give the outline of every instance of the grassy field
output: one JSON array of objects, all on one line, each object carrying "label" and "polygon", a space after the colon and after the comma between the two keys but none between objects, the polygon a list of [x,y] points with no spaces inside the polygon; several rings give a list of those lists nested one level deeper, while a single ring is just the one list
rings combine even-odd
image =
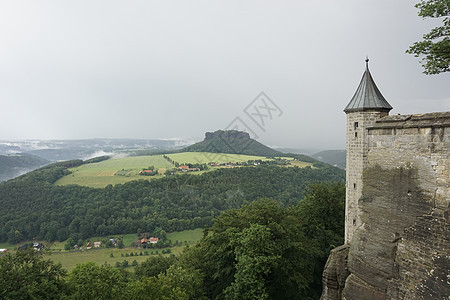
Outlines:
[{"label": "grassy field", "polygon": [[289,163],[288,167],[292,167],[296,166],[300,168],[304,168],[310,166],[308,167],[315,168],[312,163],[305,162],[296,160],[291,160]]},{"label": "grassy field", "polygon": [[8,243],[0,243],[0,249],[14,249],[12,248],[16,247],[16,245]]},{"label": "grassy field", "polygon": [[184,241],[191,242],[196,242],[200,240],[202,238],[203,234],[203,229],[199,228],[198,229],[181,231],[179,232],[168,233],[167,235],[167,239],[172,240],[173,243],[178,240],[179,241],[186,242]]},{"label": "grassy field", "polygon": [[[114,248],[100,248],[81,251],[63,251],[65,242],[55,242],[49,246],[51,250],[52,254],[46,254],[45,257],[57,263],[61,263],[63,268],[67,270],[70,270],[78,264],[86,262],[94,262],[101,265],[105,263],[114,266],[118,262],[128,261],[130,266],[134,259],[139,263],[143,262],[152,255],[162,254],[162,249],[146,249],[130,247],[128,246],[137,239],[136,234],[127,234],[123,235],[116,235],[123,237],[124,244],[126,247],[122,249]],[[184,243],[180,246],[175,246],[170,248],[172,254],[179,255],[183,250],[187,243],[191,245],[196,243],[201,239],[203,230],[204,229],[198,229],[181,231],[179,232],[168,233],[167,238],[171,240],[173,244],[176,241]],[[89,239],[91,241],[100,240],[104,240],[106,237],[94,237]],[[1,245],[8,245],[7,249],[13,249],[20,245],[0,244]],[[144,255],[146,250],[149,255]],[[133,252],[133,256],[129,255]],[[167,255],[171,254],[163,254]]]},{"label": "grassy field", "polygon": [[[121,184],[134,180],[149,180],[161,178],[167,169],[176,167],[161,156],[163,155],[154,155],[152,156],[144,156],[117,158],[107,160],[96,163],[82,165],[78,167],[70,169],[73,173],[58,180],[55,184],[60,185],[66,185],[73,184],[98,188],[105,187],[110,184],[112,185]],[[201,163],[201,164],[213,162],[218,164],[225,163],[233,163],[246,162],[250,160],[262,160],[264,161],[272,159],[261,156],[256,156],[218,153],[196,152],[182,152],[184,153],[167,154],[168,157],[181,165],[191,163]],[[138,174],[143,168],[147,168],[153,165],[160,175],[150,176],[143,176]],[[290,158],[281,157],[290,161],[290,166],[296,166],[301,167],[312,166],[312,164],[299,161],[295,161]],[[200,175],[206,171],[193,172],[190,174]],[[209,169],[208,172],[214,169]]]},{"label": "grassy field", "polygon": [[[151,249],[125,248],[121,249],[113,248],[101,248],[99,249],[92,249],[81,252],[82,251],[74,252],[62,252],[60,253],[56,252],[50,255],[44,257],[50,259],[56,263],[61,263],[63,268],[67,270],[70,270],[78,264],[88,262],[94,262],[100,265],[105,263],[115,267],[116,262],[122,262],[126,259],[130,266],[135,259],[139,264],[147,259],[152,255],[144,255],[144,251],[153,252],[155,255],[157,250],[159,255],[163,249]],[[178,254],[182,252],[182,247],[173,247],[171,249],[173,254]],[[130,253],[137,254],[137,256],[135,255],[126,257],[125,255]],[[113,257],[110,256],[112,252]],[[140,254],[142,251],[142,257]]]},{"label": "grassy field", "polygon": [[193,164],[194,163],[208,163],[212,162],[219,163],[229,163],[246,162],[249,160],[272,160],[262,156],[256,156],[233,154],[219,153],[197,152],[182,152],[184,153],[168,154],[166,155],[176,162],[180,164],[189,163]]},{"label": "grassy field", "polygon": [[[143,169],[153,165],[160,174],[163,174],[167,168],[174,168],[174,166],[160,155],[154,155],[152,156],[143,156],[119,158],[115,158],[96,163],[82,165],[78,167],[70,169],[71,174],[60,179],[54,184],[61,185],[65,185],[74,184],[92,187],[104,187],[110,184],[114,185],[128,182],[134,180],[144,179],[149,180],[159,178],[163,175],[148,176],[144,176],[137,174]],[[254,156],[231,154],[223,154],[199,152],[184,152],[186,153],[169,154],[168,156],[173,160],[181,164],[188,163],[203,163],[214,162],[218,163],[239,162],[245,162],[249,160],[269,160],[261,156]],[[200,174],[204,172],[196,172],[196,174]]]},{"label": "grassy field", "polygon": [[[62,178],[55,183],[58,185],[63,185],[74,184],[93,187],[104,187],[111,183],[113,185],[128,182],[132,180],[157,178],[161,176],[144,176],[137,174],[143,169],[153,165],[155,170],[175,167],[160,155],[155,155],[153,156],[143,156],[119,158],[114,158],[97,163],[87,164],[71,169],[72,173],[69,175]],[[116,173],[122,174],[124,175],[116,175]]]}]

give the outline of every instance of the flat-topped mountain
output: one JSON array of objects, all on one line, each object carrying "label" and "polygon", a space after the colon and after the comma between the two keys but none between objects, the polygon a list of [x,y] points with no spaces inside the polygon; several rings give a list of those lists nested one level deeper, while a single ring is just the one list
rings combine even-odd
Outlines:
[{"label": "flat-topped mountain", "polygon": [[212,140],[216,138],[231,140],[234,139],[240,139],[247,140],[251,139],[249,133],[241,131],[233,130],[229,130],[225,131],[221,130],[218,130],[214,132],[206,132],[204,141]]},{"label": "flat-topped mountain", "polygon": [[266,146],[255,140],[250,137],[249,133],[235,130],[218,130],[214,132],[206,132],[205,137],[203,141],[184,148],[179,151],[186,152],[201,152],[224,153],[253,155],[268,156],[278,156],[282,154],[282,152],[277,151]]}]

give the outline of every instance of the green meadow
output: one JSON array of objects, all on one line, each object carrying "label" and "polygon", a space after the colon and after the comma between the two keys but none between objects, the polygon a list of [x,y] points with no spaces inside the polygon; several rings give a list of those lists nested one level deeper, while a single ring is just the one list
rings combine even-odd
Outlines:
[{"label": "green meadow", "polygon": [[[94,262],[101,265],[106,263],[114,267],[117,262],[122,262],[126,259],[130,266],[135,259],[139,264],[153,255],[162,255],[167,256],[172,254],[179,255],[187,245],[192,245],[200,241],[203,235],[203,229],[199,228],[198,229],[167,233],[167,239],[172,241],[173,245],[177,240],[181,245],[163,249],[150,248],[146,249],[139,247],[131,247],[131,243],[137,240],[136,234],[113,235],[116,237],[122,237],[125,247],[121,249],[115,247],[111,248],[100,247],[82,251],[81,250],[75,251],[74,250],[68,251],[64,250],[65,241],[49,243],[45,242],[46,249],[51,251],[44,256],[56,263],[61,263],[64,269],[70,270],[78,264],[88,262]],[[30,241],[20,243],[16,245],[4,243],[0,243],[0,248],[6,248],[10,251],[14,252],[16,248],[23,244],[30,243]],[[99,240],[105,240],[107,237],[93,237],[86,240],[93,242]],[[162,254],[162,250],[170,249],[170,254]]]},{"label": "green meadow", "polygon": [[15,246],[15,245],[8,243],[0,243],[0,249],[12,249],[17,246]]},{"label": "green meadow", "polygon": [[172,241],[173,244],[175,241],[188,242],[196,242],[200,240],[202,238],[203,234],[203,229],[199,228],[192,230],[188,230],[170,233],[167,234],[167,239]]},{"label": "green meadow", "polygon": [[[100,265],[105,264],[105,263],[115,267],[116,262],[122,262],[126,259],[131,267],[133,260],[141,263],[153,255],[157,255],[162,254],[162,249],[149,249],[131,248],[127,247],[122,249],[114,248],[105,248],[93,249],[82,251],[60,252],[54,252],[54,253],[45,255],[45,257],[57,263],[61,263],[62,267],[67,270],[70,270],[78,264],[89,262],[94,262]],[[183,250],[185,246],[170,247],[172,254],[179,255]],[[162,256],[167,256],[171,254],[165,254]],[[145,251],[147,251],[147,255],[145,255]],[[133,252],[133,256],[129,255]]]},{"label": "green meadow", "polygon": [[[131,243],[137,240],[136,234],[130,234],[122,235],[125,248],[121,249],[115,248],[100,248],[81,251],[58,251],[58,248],[63,247],[65,242],[57,242],[50,246],[54,253],[46,256],[50,259],[57,263],[61,263],[63,268],[67,270],[74,268],[77,264],[87,262],[95,262],[98,264],[107,264],[115,266],[116,262],[122,262],[126,259],[129,263],[129,266],[135,259],[139,264],[151,256],[162,254],[162,250],[170,249],[172,254],[179,255],[183,250],[187,244],[191,245],[197,243],[201,238],[203,234],[203,229],[199,228],[198,229],[175,232],[167,234],[167,239],[172,241],[173,245],[177,241],[182,242],[182,246],[175,246],[164,249],[149,248],[145,249],[138,247],[130,247]],[[95,237],[88,240],[92,241],[106,239],[103,237]],[[163,254],[165,257],[171,254]],[[129,255],[133,252],[133,256]],[[147,250],[147,255],[144,254]]]},{"label": "green meadow", "polygon": [[[121,184],[134,180],[144,179],[149,180],[161,177],[167,168],[172,168],[176,167],[160,155],[155,155],[151,156],[142,156],[118,158],[114,158],[96,163],[86,164],[69,170],[73,173],[62,178],[55,183],[58,185],[66,185],[73,184],[98,188],[105,187],[110,184],[112,185]],[[179,164],[192,163],[205,163],[214,162],[218,163],[239,162],[245,162],[249,160],[271,160],[261,156],[254,156],[231,154],[212,153],[200,152],[186,152],[166,155]],[[139,171],[152,165],[161,175],[149,176],[139,175]],[[204,172],[196,172],[198,174]]]},{"label": "green meadow", "polygon": [[96,163],[87,164],[74,168],[70,169],[71,174],[62,178],[55,183],[58,185],[65,185],[74,184],[92,187],[104,187],[110,184],[114,185],[128,182],[133,180],[142,179],[150,179],[160,176],[145,176],[139,175],[139,171],[150,166],[154,166],[156,171],[157,170],[162,173],[164,172],[166,168],[173,168],[174,166],[160,155],[155,155],[151,156],[144,156],[117,158],[114,158]]},{"label": "green meadow", "polygon": [[[112,185],[121,184],[134,180],[149,180],[161,178],[167,169],[175,168],[176,167],[161,155],[153,155],[151,156],[141,156],[118,158],[114,158],[96,163],[86,164],[70,169],[72,173],[62,178],[55,183],[58,185],[68,185],[73,184],[97,188],[105,187],[110,184]],[[197,163],[202,164],[214,162],[218,164],[227,163],[237,163],[246,162],[250,160],[258,160],[267,161],[273,159],[259,156],[219,153],[197,152],[182,152],[184,153],[166,154],[169,158],[180,165]],[[141,170],[154,165],[154,171],[158,170],[159,175],[149,176],[138,175]],[[313,164],[282,157],[282,159],[286,159],[290,161],[290,166],[297,166],[302,168]],[[204,173],[205,171],[190,173],[198,175]],[[210,168],[208,171],[215,170]]]},{"label": "green meadow", "polygon": [[234,154],[220,153],[198,152],[182,152],[184,153],[167,154],[167,156],[174,161],[180,164],[186,164],[190,163],[192,164],[197,163],[201,164],[213,162],[216,163],[231,163],[246,162],[250,160],[272,160],[271,158],[267,158],[262,156],[257,156]]},{"label": "green meadow", "polygon": [[290,164],[286,166],[289,167],[295,167],[295,166],[300,168],[304,168],[310,166],[308,167],[315,168],[312,163],[305,162],[296,160],[290,160],[289,163]]}]

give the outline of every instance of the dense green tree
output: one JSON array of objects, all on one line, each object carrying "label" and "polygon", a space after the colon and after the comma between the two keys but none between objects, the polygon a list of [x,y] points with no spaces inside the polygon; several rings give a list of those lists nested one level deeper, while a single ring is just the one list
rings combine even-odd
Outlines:
[{"label": "dense green tree", "polygon": [[198,270],[187,269],[177,266],[173,266],[168,269],[166,274],[161,273],[160,275],[152,277],[144,277],[139,281],[133,282],[130,286],[130,299],[148,300],[189,300],[206,299],[204,296],[202,284],[202,278]]},{"label": "dense green tree", "polygon": [[[134,281],[124,267],[128,266],[128,261],[118,262],[116,268],[107,265],[99,266],[94,263],[79,264],[70,272],[65,282],[65,273],[60,266],[44,260],[32,251],[18,251],[16,255],[7,254],[0,258],[0,297],[8,299],[49,299],[53,298],[90,299],[199,299],[207,298],[218,299],[317,299],[321,292],[321,274],[330,249],[343,243],[345,189],[342,184],[317,184],[309,187],[309,192],[297,206],[286,206],[271,199],[261,199],[250,203],[238,209],[232,209],[224,212],[215,220],[212,227],[204,231],[203,239],[195,246],[187,247],[179,258],[158,256],[150,258],[136,267]],[[106,188],[106,192],[114,191],[112,187]],[[125,221],[134,222],[132,218],[124,218]],[[45,228],[51,228],[52,223]],[[68,220],[67,225],[73,222]]]},{"label": "dense green tree", "polygon": [[259,200],[241,208],[227,211],[214,221],[214,225],[205,231],[204,236],[198,245],[186,249],[176,264],[184,268],[192,268],[201,271],[207,296],[211,298],[244,299],[317,299],[321,292],[321,274],[330,249],[343,243],[345,189],[342,184],[319,184],[310,187],[310,192],[298,206],[285,208],[275,201],[269,200]]},{"label": "dense green tree", "polygon": [[45,260],[32,249],[22,251],[18,251],[14,254],[7,253],[6,255],[0,257],[0,299],[58,299],[63,298],[67,290],[65,280],[66,272],[62,269],[60,264],[55,264],[50,260]]},{"label": "dense green tree", "polygon": [[100,266],[92,262],[86,262],[88,263],[79,264],[69,272],[67,280],[69,286],[71,290],[71,299],[128,299],[128,293],[127,284],[128,280],[126,276],[119,270],[110,266]]},{"label": "dense green tree", "polygon": [[198,267],[202,272],[208,296],[212,298],[221,298],[225,297],[235,299],[239,293],[244,299],[260,298],[281,299],[288,299],[300,296],[306,297],[309,284],[313,281],[314,259],[319,252],[317,248],[318,243],[305,238],[302,230],[304,223],[298,218],[295,210],[291,208],[283,208],[273,200],[259,200],[241,208],[224,212],[215,222],[211,229],[207,230],[204,237],[198,245],[190,248],[180,259],[180,265],[184,267],[191,265]]},{"label": "dense green tree", "polygon": [[75,242],[74,241],[70,236],[68,240],[67,238],[65,245],[64,243],[64,249],[67,250],[72,250],[74,245],[75,245]]},{"label": "dense green tree", "polygon": [[230,242],[234,248],[236,264],[235,263],[236,272],[234,276],[234,280],[229,287],[225,289],[226,298],[231,299],[269,299],[269,294],[267,288],[269,276],[271,272],[280,262],[281,254],[271,231],[270,227],[259,224],[251,224],[249,228],[245,228],[240,232],[233,236]]},{"label": "dense green tree", "polygon": [[421,61],[425,74],[437,74],[450,71],[450,0],[420,0],[422,1],[414,6],[419,9],[419,16],[426,18],[442,18],[442,25],[433,29],[428,33],[423,35],[423,41],[416,42],[405,52],[412,54],[417,57],[423,57]]},{"label": "dense green tree", "polygon": [[345,207],[345,189],[344,185],[338,183],[334,184],[327,184],[323,183],[313,185],[309,187],[309,192],[301,203],[294,209],[298,219],[300,219],[304,222],[303,231],[307,238],[312,241],[317,245],[317,251],[314,261],[313,280],[308,287],[310,296],[314,299],[320,297],[322,285],[322,276],[323,269],[330,252],[330,250],[344,243]]},{"label": "dense green tree", "polygon": [[157,255],[159,256],[154,256],[150,257],[135,268],[135,275],[139,277],[139,278],[144,277],[150,277],[157,276],[160,274],[165,274],[167,269],[171,266],[176,262],[176,258],[172,256],[168,257],[165,257],[161,255]]}]

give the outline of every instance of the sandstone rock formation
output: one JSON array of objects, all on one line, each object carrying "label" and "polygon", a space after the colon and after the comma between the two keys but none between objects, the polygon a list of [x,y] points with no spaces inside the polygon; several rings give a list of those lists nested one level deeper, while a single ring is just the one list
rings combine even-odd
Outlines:
[{"label": "sandstone rock formation", "polygon": [[450,112],[427,114],[383,117],[367,128],[367,143],[366,161],[363,169],[361,186],[362,192],[358,202],[359,223],[348,245],[339,247],[332,251],[323,274],[324,291],[320,299],[450,299],[450,235],[449,216],[450,194]]}]

